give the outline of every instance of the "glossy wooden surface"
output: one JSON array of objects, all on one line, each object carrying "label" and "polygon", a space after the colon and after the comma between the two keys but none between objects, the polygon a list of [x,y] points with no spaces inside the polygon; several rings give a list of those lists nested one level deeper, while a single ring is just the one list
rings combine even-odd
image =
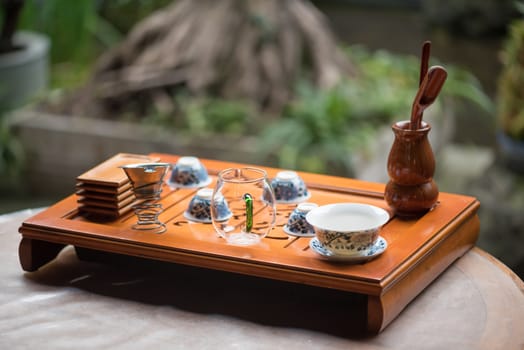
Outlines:
[{"label": "glossy wooden surface", "polygon": [[388,204],[398,216],[415,217],[423,215],[434,206],[438,199],[439,193],[438,187],[433,178],[435,170],[435,161],[433,152],[428,139],[428,134],[431,129],[430,125],[424,122],[420,128],[413,130],[409,121],[402,121],[394,124],[392,128],[395,138],[388,157],[387,169],[390,180],[386,186],[385,193],[385,198]]},{"label": "glossy wooden surface", "polygon": [[[308,248],[309,239],[288,237],[281,229],[295,205],[278,205],[279,218],[276,227],[258,246],[242,247],[227,245],[215,232],[212,225],[189,223],[182,216],[188,202],[196,190],[184,189],[173,190],[165,186],[161,201],[165,210],[159,218],[168,225],[167,232],[161,235],[150,234],[135,231],[130,228],[136,219],[132,213],[112,222],[98,223],[88,221],[77,213],[74,194],[39,214],[25,221],[20,228],[23,237],[20,247],[20,260],[24,270],[33,271],[52,259],[52,253],[62,245],[69,244],[81,247],[203,267],[363,294],[367,296],[367,329],[372,332],[379,332],[397,316],[404,307],[457,258],[474,245],[478,234],[478,220],[476,213],[479,203],[472,197],[441,193],[439,202],[436,208],[418,220],[405,221],[394,218],[384,228],[381,234],[388,242],[388,249],[380,257],[367,263],[354,265],[326,262]],[[322,175],[301,173],[312,194],[309,201],[321,204],[341,202],[356,202],[372,204],[390,210],[383,198],[384,185]],[[236,164],[209,160],[202,160],[213,178],[218,171]],[[176,163],[177,156],[158,154],[162,161]],[[56,249],[42,249],[40,241],[56,243]],[[280,169],[267,169],[270,178]]]}]

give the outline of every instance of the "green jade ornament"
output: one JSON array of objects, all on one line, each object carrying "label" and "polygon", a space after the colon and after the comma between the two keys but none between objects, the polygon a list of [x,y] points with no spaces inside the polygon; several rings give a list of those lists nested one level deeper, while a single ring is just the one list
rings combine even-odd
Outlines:
[{"label": "green jade ornament", "polygon": [[246,233],[250,233],[253,226],[253,200],[252,196],[248,193],[245,193],[242,197],[245,203],[246,221],[245,227],[245,231]]}]

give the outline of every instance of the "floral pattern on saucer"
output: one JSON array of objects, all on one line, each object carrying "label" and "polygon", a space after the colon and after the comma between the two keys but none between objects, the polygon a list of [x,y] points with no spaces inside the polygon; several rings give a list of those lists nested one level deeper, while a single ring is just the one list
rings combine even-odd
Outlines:
[{"label": "floral pattern on saucer", "polygon": [[296,226],[289,226],[286,224],[283,228],[283,230],[286,234],[297,237],[313,237],[315,236],[315,232],[311,230],[306,227],[302,226],[298,228],[298,230]]},{"label": "floral pattern on saucer", "polygon": [[366,262],[370,260],[375,258],[384,252],[387,248],[387,241],[383,237],[379,236],[376,241],[372,246],[367,249],[357,252],[353,254],[338,254],[328,249],[323,245],[320,242],[316,237],[310,240],[310,248],[318,254],[323,258],[327,260],[344,262],[355,263],[359,263]]}]

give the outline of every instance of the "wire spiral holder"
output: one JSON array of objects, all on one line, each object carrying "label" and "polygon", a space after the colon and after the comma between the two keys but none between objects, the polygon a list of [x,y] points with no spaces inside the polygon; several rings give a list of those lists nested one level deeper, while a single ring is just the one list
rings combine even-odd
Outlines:
[{"label": "wire spiral holder", "polygon": [[170,164],[166,163],[140,163],[121,166],[132,184],[134,194],[139,203],[133,206],[134,212],[138,219],[137,223],[131,227],[136,230],[147,231],[159,234],[166,231],[166,225],[160,221],[158,217],[163,211],[162,204],[157,202],[159,201],[165,175],[170,168]]}]

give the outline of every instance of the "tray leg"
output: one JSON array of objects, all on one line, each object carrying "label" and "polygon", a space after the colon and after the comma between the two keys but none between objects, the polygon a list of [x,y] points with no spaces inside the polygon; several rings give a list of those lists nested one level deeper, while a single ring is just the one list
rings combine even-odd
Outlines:
[{"label": "tray leg", "polygon": [[400,279],[389,289],[381,295],[378,296],[368,295],[367,310],[367,328],[368,332],[376,334],[383,330],[389,323],[395,319],[406,306],[450,265],[473,247],[478,237],[480,225],[478,216],[475,216],[465,221],[454,233],[443,240],[434,248],[433,252],[423,259]]},{"label": "tray leg", "polygon": [[62,244],[32,239],[23,237],[19,246],[19,259],[23,270],[31,272],[38,270],[41,267],[54,259],[58,254],[66,245]]}]

